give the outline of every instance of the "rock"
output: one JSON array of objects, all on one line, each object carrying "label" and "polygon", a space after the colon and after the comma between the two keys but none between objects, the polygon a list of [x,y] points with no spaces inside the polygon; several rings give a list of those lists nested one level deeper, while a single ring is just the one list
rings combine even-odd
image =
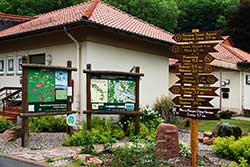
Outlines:
[{"label": "rock", "polygon": [[203,138],[206,137],[213,138],[214,134],[213,132],[204,132],[203,134]]},{"label": "rock", "polygon": [[6,141],[14,141],[18,138],[21,137],[22,131],[21,127],[17,126],[18,127],[14,127],[5,131],[1,136],[3,140],[4,139]]},{"label": "rock", "polygon": [[237,140],[240,136],[241,138],[242,132],[242,131],[238,126],[226,123],[218,123],[214,129],[213,132],[215,135],[215,137],[217,137],[234,136]]},{"label": "rock", "polygon": [[174,125],[170,124],[166,124],[162,123],[157,128],[157,143],[156,147],[157,147],[156,151],[156,155],[157,157],[161,157],[172,158],[179,157],[179,145],[178,132],[178,128]]},{"label": "rock", "polygon": [[82,160],[83,164],[88,166],[92,164],[96,165],[96,167],[101,167],[103,163],[103,161],[102,161],[96,157],[92,155],[86,154],[80,154],[76,155],[72,158]]},{"label": "rock", "polygon": [[202,141],[202,143],[208,145],[212,145],[214,142],[215,138],[205,137],[204,137]]}]

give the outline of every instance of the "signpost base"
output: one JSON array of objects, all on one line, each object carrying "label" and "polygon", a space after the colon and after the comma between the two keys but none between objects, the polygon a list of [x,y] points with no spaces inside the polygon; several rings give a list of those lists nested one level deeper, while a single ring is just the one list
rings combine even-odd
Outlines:
[{"label": "signpost base", "polygon": [[198,151],[198,119],[191,119],[191,137],[190,142],[191,140],[191,145],[192,161],[192,167],[197,167],[197,163]]}]

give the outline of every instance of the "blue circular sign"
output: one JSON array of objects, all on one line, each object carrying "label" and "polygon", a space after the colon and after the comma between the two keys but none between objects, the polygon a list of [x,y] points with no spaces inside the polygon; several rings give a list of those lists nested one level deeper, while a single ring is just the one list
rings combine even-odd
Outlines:
[{"label": "blue circular sign", "polygon": [[69,116],[68,114],[66,121],[68,126],[74,126],[76,122],[76,116],[72,114],[70,114]]}]

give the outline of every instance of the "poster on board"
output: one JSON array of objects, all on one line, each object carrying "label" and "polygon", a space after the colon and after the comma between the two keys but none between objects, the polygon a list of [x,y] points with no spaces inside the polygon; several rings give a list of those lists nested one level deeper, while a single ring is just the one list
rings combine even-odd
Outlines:
[{"label": "poster on board", "polygon": [[111,110],[120,111],[132,111],[135,109],[136,97],[135,99],[136,85],[136,80],[132,77],[111,76],[107,76],[104,75],[100,76],[92,76],[91,81],[91,104],[92,110],[104,110],[113,111]]},{"label": "poster on board", "polygon": [[28,107],[29,112],[52,112],[67,111],[67,103],[68,105],[67,96],[68,76],[68,72],[66,71],[55,70],[45,69],[29,69],[28,72],[28,103],[29,103]]}]

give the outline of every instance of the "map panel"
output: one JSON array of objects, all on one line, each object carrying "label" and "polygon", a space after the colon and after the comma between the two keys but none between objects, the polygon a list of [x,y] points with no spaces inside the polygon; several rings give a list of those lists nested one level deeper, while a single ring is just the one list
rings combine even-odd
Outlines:
[{"label": "map panel", "polygon": [[28,71],[28,102],[54,102],[55,100],[55,75],[54,71],[49,70],[45,69],[42,70],[38,69],[31,69],[29,70]]},{"label": "map panel", "polygon": [[131,78],[122,78],[122,79],[118,76],[111,76],[113,77],[107,76],[104,76],[100,77],[93,77],[91,80],[91,97],[92,109],[97,110],[117,110],[121,111],[128,110],[134,110],[135,104],[135,99],[136,81]]}]

